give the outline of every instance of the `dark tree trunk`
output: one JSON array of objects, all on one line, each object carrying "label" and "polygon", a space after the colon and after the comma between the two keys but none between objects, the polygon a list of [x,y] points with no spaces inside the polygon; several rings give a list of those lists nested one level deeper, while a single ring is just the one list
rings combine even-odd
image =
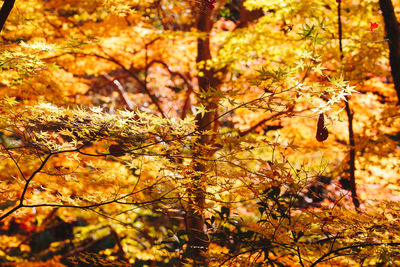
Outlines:
[{"label": "dark tree trunk", "polygon": [[6,21],[14,5],[15,1],[16,0],[5,0],[0,11],[0,32],[1,32]]},{"label": "dark tree trunk", "polygon": [[356,171],[355,165],[356,153],[355,146],[355,142],[353,126],[353,113],[350,108],[349,100],[346,96],[346,104],[345,108],[348,119],[349,142],[350,149],[349,152],[349,164],[350,170],[349,168],[350,176],[350,189],[353,203],[356,209],[360,208],[360,203],[357,194],[355,176],[355,169]]},{"label": "dark tree trunk", "polygon": [[[355,144],[355,140],[353,126],[353,113],[350,107],[349,99],[346,95],[345,108],[348,119],[348,124],[349,146],[349,170],[350,174],[349,181],[350,189],[353,203],[356,209],[360,208],[360,203],[357,194],[355,176],[355,169],[356,171],[355,163],[356,155]],[[339,46],[340,54],[340,59],[342,63],[344,58],[342,39],[342,33],[341,10],[341,2],[339,2],[337,7],[338,21]]]},{"label": "dark tree trunk", "polygon": [[[189,191],[191,199],[186,218],[186,227],[189,240],[188,245],[188,250],[184,257],[193,261],[196,266],[208,266],[208,260],[205,253],[208,250],[209,242],[208,236],[206,232],[203,212],[205,204],[206,188],[202,182],[202,177],[193,177],[193,187]],[[198,31],[205,34],[205,36],[197,39],[197,52],[196,63],[203,62],[212,59],[210,48],[210,41],[209,34],[213,25],[213,19],[216,17],[212,10],[206,7],[204,11],[199,13],[196,26]],[[218,99],[212,96],[207,98],[198,98],[198,103],[203,105],[207,111],[204,115],[200,114],[196,115],[197,129],[204,131],[211,130],[217,131],[218,125],[215,121],[217,115]],[[204,74],[197,77],[199,90],[201,92],[207,91],[211,88],[218,88],[221,82],[214,74],[218,71],[225,71],[224,70],[206,69],[199,70]],[[259,17],[263,14],[261,10],[251,11],[241,11],[240,27],[244,27],[249,22]],[[212,136],[205,134],[201,135],[199,143],[202,145],[209,145],[212,141]],[[206,166],[200,162],[195,162],[194,167],[195,172],[207,173]],[[202,149],[201,152],[197,151],[195,155],[211,157],[214,152]]]},{"label": "dark tree trunk", "polygon": [[394,84],[398,99],[397,105],[400,105],[400,35],[398,22],[396,18],[392,2],[391,0],[379,0],[379,2],[382,13],[384,19],[386,35],[388,40],[389,46],[389,56],[391,68],[392,77],[393,77]]},{"label": "dark tree trunk", "polygon": [[[185,253],[184,257],[193,261],[194,266],[208,266],[208,260],[205,253],[208,250],[209,242],[208,236],[206,232],[203,212],[205,204],[206,189],[202,181],[202,177],[197,176],[193,178],[193,188],[187,190],[191,198],[186,217],[186,227],[189,240],[187,252]],[[196,62],[206,61],[211,58],[209,33],[212,27],[211,14],[211,10],[207,8],[198,15],[197,26],[198,31],[207,35],[203,38],[198,38],[197,43],[197,55]],[[205,105],[207,111],[203,116],[199,114],[196,116],[197,124],[197,129],[202,130],[210,130],[216,115],[217,102],[210,99],[199,99],[197,103]],[[216,88],[219,82],[214,76],[214,70],[205,70],[201,70],[205,75],[198,75],[198,84],[200,92],[207,91],[211,87]],[[206,166],[200,162],[194,162],[194,170],[198,172],[207,173]],[[212,138],[208,135],[201,135],[199,143],[203,145],[209,144]],[[197,155],[200,156],[210,155],[210,151],[196,151],[194,157]]]}]

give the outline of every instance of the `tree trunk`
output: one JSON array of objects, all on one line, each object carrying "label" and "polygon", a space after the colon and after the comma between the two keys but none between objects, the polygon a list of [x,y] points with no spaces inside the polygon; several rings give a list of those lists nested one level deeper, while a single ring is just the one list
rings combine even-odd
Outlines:
[{"label": "tree trunk", "polygon": [[[193,187],[189,191],[191,199],[186,218],[186,227],[189,240],[188,245],[188,249],[184,256],[187,259],[191,259],[196,266],[208,266],[208,260],[205,253],[208,249],[209,241],[205,226],[204,217],[204,208],[205,204],[206,188],[203,182],[203,177],[197,176],[193,178]],[[207,35],[197,39],[197,54],[196,63],[211,59],[210,44],[209,34],[212,27],[211,14],[211,10],[207,8],[198,15],[197,26],[198,31]],[[217,113],[215,111],[218,106],[218,100],[212,97],[204,99],[199,97],[198,103],[206,107],[207,112],[203,116],[199,113],[196,117],[197,125],[197,129],[202,130],[211,130]],[[200,70],[204,75],[198,75],[198,84],[200,92],[208,91],[210,87],[215,88],[219,85],[220,81],[214,77],[214,69],[206,70]],[[194,162],[194,169],[196,172],[207,173],[206,166],[201,162]],[[200,137],[199,145],[208,145],[211,141],[211,136],[205,134]],[[202,149],[201,152],[196,152],[195,156],[211,156],[213,152]]]},{"label": "tree trunk", "polygon": [[9,15],[14,5],[15,1],[16,0],[5,0],[0,11],[0,32],[1,32],[5,23],[5,22]]},{"label": "tree trunk", "polygon": [[355,142],[353,126],[353,114],[350,108],[349,100],[346,96],[346,99],[345,108],[348,119],[349,139],[349,144],[350,148],[349,153],[349,162],[350,170],[349,168],[350,176],[350,188],[353,204],[357,210],[360,206],[360,202],[358,198],[357,193],[355,177],[355,169],[356,171],[355,165],[356,153],[355,146]]},{"label": "tree trunk", "polygon": [[400,35],[398,22],[396,18],[393,6],[391,0],[379,0],[379,2],[382,13],[384,19],[386,35],[388,40],[389,46],[389,56],[391,68],[392,77],[393,77],[394,84],[398,99],[397,105],[400,105]]}]

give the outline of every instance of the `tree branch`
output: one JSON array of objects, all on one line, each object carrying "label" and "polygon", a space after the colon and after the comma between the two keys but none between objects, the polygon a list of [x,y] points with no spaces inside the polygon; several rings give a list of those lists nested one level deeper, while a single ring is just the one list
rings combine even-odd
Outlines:
[{"label": "tree branch", "polygon": [[379,246],[400,246],[400,243],[366,243],[362,244],[352,245],[336,249],[329,252],[324,255],[311,264],[310,267],[313,267],[320,263],[324,261],[324,259],[328,257],[330,255],[335,254],[341,251],[349,249],[364,247]]},{"label": "tree branch", "polygon": [[165,67],[172,77],[173,76],[177,76],[181,78],[184,82],[187,85],[188,89],[186,92],[186,96],[183,107],[182,108],[181,118],[183,119],[186,117],[187,111],[190,105],[190,97],[192,93],[194,90],[193,85],[189,80],[190,78],[186,75],[176,71],[171,70],[169,66],[163,61],[154,59],[148,64],[148,68],[149,67],[154,64],[159,64]]},{"label": "tree branch", "polygon": [[149,67],[154,64],[159,64],[165,67],[170,74],[170,75],[175,76],[179,76],[185,83],[190,91],[193,91],[193,86],[191,82],[189,81],[189,77],[179,72],[171,70],[169,66],[164,61],[160,60],[153,59],[153,60],[148,63],[148,67]]},{"label": "tree branch", "polygon": [[271,120],[287,112],[288,111],[283,111],[274,114],[268,117],[263,119],[254,125],[252,126],[248,129],[244,131],[239,132],[239,135],[242,137],[248,134],[253,131],[257,128],[262,125],[266,122]]},{"label": "tree branch", "polygon": [[[157,109],[164,119],[165,118],[166,118],[165,114],[161,108],[158,99],[146,86],[144,82],[131,71],[128,69],[120,62],[110,55],[106,53],[105,52],[106,56],[105,56],[98,54],[94,54],[78,52],[73,52],[73,54],[77,55],[90,56],[99,58],[108,61],[112,62],[117,65],[123,70],[131,77],[137,81],[142,87],[145,91],[145,92],[150,98],[152,102],[152,103],[156,105]],[[59,56],[55,56],[47,58],[45,59],[49,59],[61,56],[62,55],[57,55]],[[70,54],[72,53],[67,53]]]},{"label": "tree branch", "polygon": [[128,110],[132,111],[133,107],[133,103],[129,100],[123,87],[119,81],[113,78],[109,75],[106,73],[104,73],[103,76],[111,83],[112,83],[118,93],[120,97],[124,103]]},{"label": "tree branch", "polygon": [[150,98],[153,104],[155,104],[158,110],[164,119],[165,118],[166,118],[165,114],[160,106],[158,98],[147,88],[146,83],[141,80],[132,72],[128,69],[121,63],[113,57],[109,55],[106,53],[107,57],[99,55],[100,54],[87,54],[81,53],[89,56],[93,56],[107,60],[112,62],[119,66],[142,86],[146,93]]}]

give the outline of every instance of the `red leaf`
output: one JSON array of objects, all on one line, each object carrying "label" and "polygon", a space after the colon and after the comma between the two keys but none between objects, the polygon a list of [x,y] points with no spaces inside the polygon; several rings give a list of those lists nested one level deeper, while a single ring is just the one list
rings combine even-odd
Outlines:
[{"label": "red leaf", "polygon": [[206,3],[208,7],[208,8],[212,9],[216,6],[214,6],[216,0],[204,0]]},{"label": "red leaf", "polygon": [[378,29],[379,24],[375,22],[370,22],[370,30],[373,34],[374,32],[374,31],[377,27]]}]

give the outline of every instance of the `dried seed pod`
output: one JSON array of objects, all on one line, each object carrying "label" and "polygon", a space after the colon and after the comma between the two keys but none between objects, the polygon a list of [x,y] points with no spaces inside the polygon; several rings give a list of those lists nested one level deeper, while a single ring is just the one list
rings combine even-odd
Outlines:
[{"label": "dried seed pod", "polygon": [[319,116],[317,127],[316,140],[320,142],[324,141],[328,138],[329,134],[329,133],[327,129],[324,124],[324,115],[322,112]]},{"label": "dried seed pod", "polygon": [[117,157],[122,156],[126,153],[123,149],[123,146],[119,144],[112,144],[114,145],[110,145],[109,149],[109,153],[114,156]]}]

